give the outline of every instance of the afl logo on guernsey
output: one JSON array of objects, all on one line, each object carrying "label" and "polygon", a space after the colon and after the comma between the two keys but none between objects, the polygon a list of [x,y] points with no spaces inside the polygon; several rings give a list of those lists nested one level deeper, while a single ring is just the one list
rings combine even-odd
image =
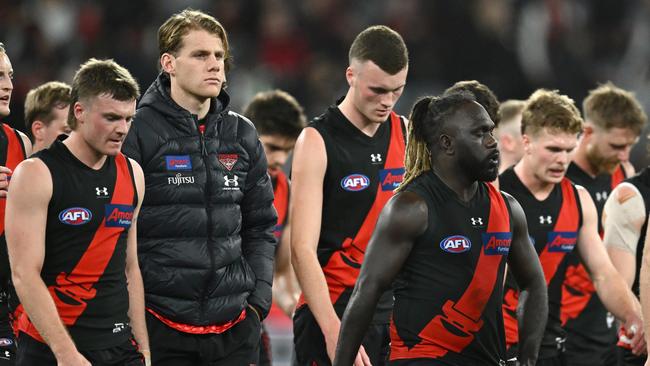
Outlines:
[{"label": "afl logo on guernsey", "polygon": [[453,235],[455,236],[450,236],[443,239],[440,243],[440,248],[445,251],[449,253],[455,253],[453,254],[461,253],[465,252],[471,249],[471,241],[467,237],[459,235]]},{"label": "afl logo on guernsey", "polygon": [[60,212],[59,217],[60,222],[64,223],[64,224],[76,226],[85,224],[91,221],[92,217],[91,211],[85,208],[77,207],[66,209]]},{"label": "afl logo on guernsey", "polygon": [[352,174],[345,177],[341,180],[341,186],[344,190],[354,192],[361,191],[369,187],[370,183],[369,179],[367,176],[359,174]]}]

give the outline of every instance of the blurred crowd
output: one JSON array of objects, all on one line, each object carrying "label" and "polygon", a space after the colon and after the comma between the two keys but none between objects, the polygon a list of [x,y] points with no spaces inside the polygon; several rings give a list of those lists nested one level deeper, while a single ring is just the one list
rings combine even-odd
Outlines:
[{"label": "blurred crowd", "polygon": [[[411,51],[408,84],[397,111],[407,114],[416,96],[437,94],[458,80],[477,79],[492,88],[500,99],[524,99],[538,87],[558,89],[580,103],[589,89],[607,80],[634,92],[647,109],[650,105],[650,0],[469,0],[465,1],[443,0],[358,1],[332,0],[178,0],[163,1],[143,0],[82,1],[78,0],[0,0],[0,38],[6,45],[16,73],[12,112],[6,123],[22,128],[24,97],[29,89],[49,80],[69,81],[77,66],[89,57],[112,58],[129,69],[143,87],[149,85],[158,73],[157,27],[171,14],[189,6],[206,11],[220,20],[229,33],[234,64],[228,75],[229,92],[233,98],[232,108],[237,111],[257,92],[274,87],[283,89],[296,96],[311,119],[346,90],[344,71],[347,64],[347,47],[358,32],[370,24],[387,24],[401,33]],[[641,142],[632,154],[636,166],[647,165],[647,145]]]}]

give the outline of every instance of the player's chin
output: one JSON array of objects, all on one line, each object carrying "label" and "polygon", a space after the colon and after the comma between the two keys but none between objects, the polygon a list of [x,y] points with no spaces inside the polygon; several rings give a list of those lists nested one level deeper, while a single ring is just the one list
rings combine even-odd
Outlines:
[{"label": "player's chin", "polygon": [[490,167],[483,170],[480,174],[477,180],[487,182],[491,182],[497,179],[498,175],[498,166],[496,167]]}]

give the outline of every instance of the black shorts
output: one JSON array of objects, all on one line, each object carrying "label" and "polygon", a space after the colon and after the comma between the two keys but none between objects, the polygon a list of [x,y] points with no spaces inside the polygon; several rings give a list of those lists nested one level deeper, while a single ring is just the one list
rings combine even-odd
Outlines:
[{"label": "black shorts", "polygon": [[617,347],[618,365],[621,366],[644,366],[647,358],[647,355],[636,356],[629,350],[621,347]]},{"label": "black shorts", "polygon": [[[105,349],[84,351],[82,350],[78,351],[94,366],[140,366],[144,365],[144,357],[138,350],[136,342],[131,338],[116,346]],[[17,350],[16,366],[57,366],[56,358],[47,344],[38,341],[25,333],[20,332],[19,337],[20,345]]]},{"label": "black shorts", "polygon": [[617,366],[617,352],[616,339],[613,339],[611,345],[599,346],[575,333],[571,333],[567,338],[566,345],[565,358],[568,366]]},{"label": "black shorts", "polygon": [[[315,364],[319,366],[330,366],[331,362],[327,354],[325,342],[322,332],[308,306],[305,305],[296,310],[293,320],[294,324],[294,342],[295,356],[293,362],[293,366],[312,366]],[[389,324],[374,324],[369,327],[362,343],[365,350],[373,366],[379,366],[386,365],[390,349]]]},{"label": "black shorts", "polygon": [[221,334],[191,334],[182,332],[169,327],[148,312],[146,316],[153,365],[159,366],[232,365],[243,365],[256,364],[259,355],[260,335],[261,324],[258,317],[253,311],[247,311],[246,318]]}]

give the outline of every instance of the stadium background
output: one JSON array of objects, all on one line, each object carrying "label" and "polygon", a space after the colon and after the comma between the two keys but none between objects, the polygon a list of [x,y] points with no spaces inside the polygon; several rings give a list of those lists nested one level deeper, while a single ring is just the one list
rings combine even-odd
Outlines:
[{"label": "stadium background", "polygon": [[[354,36],[369,24],[387,24],[402,33],[410,52],[410,69],[405,92],[395,110],[406,115],[417,96],[438,93],[458,80],[477,79],[492,88],[500,99],[524,99],[535,89],[541,87],[557,89],[573,98],[579,106],[588,90],[607,80],[634,92],[648,112],[650,105],[650,0],[377,0],[357,1],[335,0],[113,0],[109,1],[55,0],[0,0],[0,41],[5,43],[15,72],[11,114],[5,121],[23,131],[23,102],[28,89],[50,80],[70,81],[78,65],[90,57],[114,59],[132,72],[144,91],[158,73],[157,29],[168,16],[186,7],[207,11],[221,21],[228,33],[235,66],[228,74],[228,91],[232,97],[232,110],[239,111],[256,92],[279,87],[291,93],[304,106],[309,118],[314,118],[346,91],[344,71],[347,64],[347,50]],[[285,365],[291,342],[288,318],[276,314],[271,320],[276,365]],[[646,131],[631,155],[637,169],[649,163]]]}]

